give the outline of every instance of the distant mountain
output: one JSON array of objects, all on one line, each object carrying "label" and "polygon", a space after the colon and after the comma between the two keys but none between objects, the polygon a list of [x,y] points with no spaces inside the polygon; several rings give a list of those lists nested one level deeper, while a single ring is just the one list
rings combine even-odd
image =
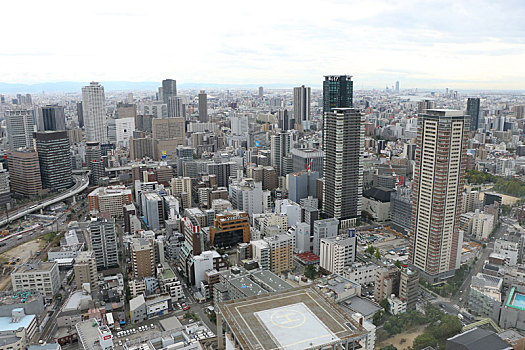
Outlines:
[{"label": "distant mountain", "polygon": [[[27,93],[38,93],[47,92],[51,93],[62,92],[80,92],[82,87],[90,83],[88,82],[53,82],[29,84],[4,83],[0,82],[0,94]],[[249,88],[256,88],[261,85],[267,88],[290,88],[294,86],[293,84],[231,84],[183,83],[176,86],[181,89],[196,89]],[[156,91],[162,82],[140,82],[118,81],[109,81],[105,82],[100,82],[107,91],[124,90],[147,90]]]}]

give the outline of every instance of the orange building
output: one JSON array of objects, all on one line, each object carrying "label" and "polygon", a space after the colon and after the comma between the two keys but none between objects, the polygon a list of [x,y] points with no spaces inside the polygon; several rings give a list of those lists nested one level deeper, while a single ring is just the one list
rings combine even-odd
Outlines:
[{"label": "orange building", "polygon": [[229,247],[234,246],[239,243],[248,243],[250,240],[250,230],[249,215],[244,212],[237,212],[233,213],[229,213],[216,216],[212,226],[210,226],[210,240],[212,246],[219,247]]}]

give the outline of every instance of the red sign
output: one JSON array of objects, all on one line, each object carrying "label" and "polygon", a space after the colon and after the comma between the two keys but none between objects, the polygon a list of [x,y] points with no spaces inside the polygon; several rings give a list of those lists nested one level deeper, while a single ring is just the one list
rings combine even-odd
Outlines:
[{"label": "red sign", "polygon": [[108,335],[104,336],[103,340],[106,341],[104,340],[108,340],[112,338],[112,335]]}]

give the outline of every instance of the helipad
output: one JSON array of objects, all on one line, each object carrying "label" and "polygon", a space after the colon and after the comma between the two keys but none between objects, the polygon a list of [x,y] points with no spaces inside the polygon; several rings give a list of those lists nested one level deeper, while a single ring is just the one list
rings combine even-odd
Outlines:
[{"label": "helipad", "polygon": [[228,335],[228,341],[237,343],[241,349],[274,350],[281,349],[292,350],[320,348],[329,344],[350,344],[366,338],[366,330],[347,315],[340,311],[336,304],[325,298],[315,287],[300,287],[281,292],[234,300],[219,304],[220,315],[223,320],[224,329]]}]

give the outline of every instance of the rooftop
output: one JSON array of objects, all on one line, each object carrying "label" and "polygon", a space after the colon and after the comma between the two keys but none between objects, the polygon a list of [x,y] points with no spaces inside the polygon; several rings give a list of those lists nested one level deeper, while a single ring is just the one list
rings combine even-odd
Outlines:
[{"label": "rooftop", "polygon": [[28,327],[35,318],[37,316],[33,315],[25,315],[16,322],[11,322],[13,321],[13,317],[9,316],[10,317],[0,317],[0,330],[5,331],[15,331],[19,329],[20,328],[28,328]]},{"label": "rooftop", "polygon": [[511,346],[501,339],[500,339],[496,333],[486,330],[478,328],[474,328],[470,330],[457,335],[447,340],[447,349],[449,343],[454,344],[461,345],[463,349],[468,350],[513,350],[512,346]]},{"label": "rooftop", "polygon": [[318,348],[331,342],[340,343],[353,339],[360,339],[366,335],[366,331],[348,316],[338,310],[337,306],[322,296],[320,292],[310,287],[300,287],[281,292],[240,299],[218,304],[225,321],[235,335],[235,339],[240,343],[243,349],[280,349],[285,348],[290,350],[312,348]]}]

